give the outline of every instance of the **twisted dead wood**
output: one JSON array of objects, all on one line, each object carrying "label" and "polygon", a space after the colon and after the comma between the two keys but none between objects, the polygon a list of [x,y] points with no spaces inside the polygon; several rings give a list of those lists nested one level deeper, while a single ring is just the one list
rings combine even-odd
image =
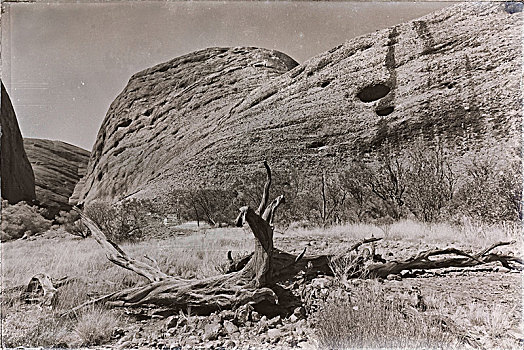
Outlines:
[{"label": "twisted dead wood", "polygon": [[[512,269],[522,269],[521,265],[523,264],[522,259],[508,255],[486,254],[497,247],[511,244],[515,241],[509,242],[498,242],[478,253],[472,255],[458,249],[453,248],[429,250],[418,254],[413,257],[403,261],[394,261],[378,264],[370,264],[366,269],[364,276],[372,278],[379,277],[384,278],[392,274],[399,274],[403,271],[417,269],[423,270],[438,269],[453,267],[471,267],[493,262],[499,262],[505,267]],[[457,255],[462,257],[449,257],[433,260],[429,258],[443,255]]]},{"label": "twisted dead wood", "polygon": [[[255,238],[254,252],[244,264],[236,266],[240,269],[230,273],[198,280],[189,280],[165,274],[159,268],[131,258],[116,243],[109,241],[97,224],[78,209],[75,209],[91,232],[93,237],[106,252],[106,256],[111,262],[145,277],[150,283],[110,294],[96,299],[98,302],[105,301],[108,305],[132,307],[159,307],[176,312],[190,308],[196,314],[208,314],[216,310],[233,309],[248,303],[255,304],[264,303],[274,305],[278,304],[278,297],[272,288],[277,281],[294,273],[310,261],[315,265],[327,267],[328,260],[324,258],[303,259],[294,255],[277,250],[273,246],[273,228],[272,223],[276,210],[284,201],[284,196],[279,196],[269,203],[269,194],[271,182],[271,170],[265,161],[267,177],[261,201],[256,211],[247,206],[240,208],[240,213],[237,219],[237,226],[248,224]],[[288,269],[293,265],[297,266],[292,269]],[[84,303],[81,307],[90,303]]]}]

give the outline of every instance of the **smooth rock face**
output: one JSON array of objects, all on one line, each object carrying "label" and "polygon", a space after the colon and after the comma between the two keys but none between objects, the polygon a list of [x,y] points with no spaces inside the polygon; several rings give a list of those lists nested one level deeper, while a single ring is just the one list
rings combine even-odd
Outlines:
[{"label": "smooth rock face", "polygon": [[35,199],[35,181],[33,171],[26,155],[22,138],[14,110],[6,90],[2,82],[1,87],[1,114],[0,118],[1,126],[1,136],[0,155],[1,166],[0,164],[1,197],[8,200],[12,204],[22,201],[30,202]]},{"label": "smooth rock face", "polygon": [[353,39],[298,66],[283,54],[254,48],[209,49],[184,56],[136,74],[111,106],[100,130],[84,183],[75,189],[75,196],[81,200],[105,199],[114,201],[133,194],[152,196],[170,186],[185,188],[192,184],[206,183],[208,187],[232,184],[235,178],[261,169],[262,160],[267,159],[274,169],[294,167],[318,175],[322,169],[338,169],[353,158],[371,155],[387,141],[401,146],[421,137],[428,139],[439,138],[459,152],[497,142],[520,147],[521,113],[520,80],[522,56],[521,43],[522,12],[507,11],[502,3],[472,3],[453,6],[423,18]]},{"label": "smooth rock face", "polygon": [[41,206],[48,209],[48,216],[53,217],[61,210],[68,210],[72,207],[69,204],[69,198],[72,194],[75,186],[81,177],[85,175],[89,157],[89,152],[83,149],[64,142],[41,139],[25,138],[24,144],[27,155],[34,171],[36,190],[36,198],[39,202]]}]

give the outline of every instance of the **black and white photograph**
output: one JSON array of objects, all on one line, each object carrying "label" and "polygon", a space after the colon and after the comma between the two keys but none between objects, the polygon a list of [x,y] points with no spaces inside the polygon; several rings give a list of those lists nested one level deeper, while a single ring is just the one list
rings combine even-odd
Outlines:
[{"label": "black and white photograph", "polygon": [[523,170],[524,3],[517,1],[175,1],[15,0],[1,2],[1,140],[0,323],[2,349],[275,349],[522,349],[524,345],[524,301]]}]

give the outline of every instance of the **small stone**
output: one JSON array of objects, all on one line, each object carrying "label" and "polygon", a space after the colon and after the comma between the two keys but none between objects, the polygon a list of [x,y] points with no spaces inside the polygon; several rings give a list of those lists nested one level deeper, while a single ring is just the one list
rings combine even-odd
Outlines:
[{"label": "small stone", "polygon": [[320,278],[316,278],[312,280],[311,285],[313,288],[318,289],[323,289],[327,287],[331,284],[331,280],[327,278],[322,277]]},{"label": "small stone", "polygon": [[267,331],[267,335],[271,342],[278,340],[281,338],[283,334],[281,330],[276,328],[274,329],[270,329]]},{"label": "small stone", "polygon": [[394,274],[396,275],[389,275],[387,276],[387,280],[392,280],[401,281],[402,279],[400,275]]},{"label": "small stone", "polygon": [[170,329],[176,327],[177,327],[178,323],[178,316],[170,316],[166,319],[165,326],[166,324],[166,329]]},{"label": "small stone", "polygon": [[234,319],[235,315],[235,312],[230,310],[225,310],[221,312],[220,315],[224,320],[230,320]]},{"label": "small stone", "polygon": [[132,347],[132,341],[130,340],[126,340],[128,341],[120,342],[114,347],[117,349],[126,349]]},{"label": "small stone", "polygon": [[179,349],[181,348],[181,344],[177,341],[174,341],[170,343],[169,348],[172,349]]},{"label": "small stone", "polygon": [[236,332],[235,332],[229,335],[230,338],[233,339],[240,339],[241,335],[242,334],[238,331]]},{"label": "small stone", "polygon": [[288,345],[292,347],[296,347],[298,344],[297,338],[296,340],[295,337],[291,336],[287,336],[289,337],[286,337],[285,341]]},{"label": "small stone", "polygon": [[212,314],[207,317],[207,322],[212,323],[220,323],[222,322],[222,318],[221,315],[216,314]]},{"label": "small stone", "polygon": [[237,309],[234,320],[235,320],[237,325],[241,326],[247,324],[245,323],[251,319],[251,315],[254,310],[252,306],[248,304],[246,304]]},{"label": "small stone", "polygon": [[305,336],[303,336],[299,338],[298,340],[299,344],[301,342],[307,342],[308,340],[309,339]]},{"label": "small stone", "polygon": [[182,327],[187,325],[187,318],[183,317],[180,318],[179,317],[176,325],[176,327]]},{"label": "small stone", "polygon": [[232,323],[232,322],[228,320],[224,320],[223,325],[224,328],[227,334],[231,334],[237,332],[238,332],[238,327]]},{"label": "small stone", "polygon": [[298,317],[299,319],[304,318],[305,318],[306,314],[305,308],[301,306],[294,309],[293,314],[294,315]]},{"label": "small stone", "polygon": [[198,336],[192,335],[188,337],[184,340],[185,345],[195,345],[200,343],[201,341]]},{"label": "small stone", "polygon": [[277,325],[282,323],[281,318],[280,316],[276,316],[268,321],[268,326],[271,327],[275,327]]},{"label": "small stone", "polygon": [[265,319],[261,319],[258,323],[256,332],[258,333],[256,334],[261,334],[265,333],[268,329],[268,321]]},{"label": "small stone", "polygon": [[203,339],[206,340],[216,340],[221,331],[221,327],[220,323],[210,323],[212,324],[207,324],[204,328],[204,334]]},{"label": "small stone", "polygon": [[293,315],[290,316],[289,319],[290,322],[294,323],[298,321],[298,317],[297,316],[293,314]]},{"label": "small stone", "polygon": [[251,320],[254,322],[260,321],[261,317],[259,313],[255,311],[254,310],[251,314]]},{"label": "small stone", "polygon": [[227,349],[233,348],[236,347],[236,343],[232,340],[227,340],[223,343],[223,347]]},{"label": "small stone", "polygon": [[216,344],[215,344],[212,342],[206,342],[204,345],[204,349],[209,350],[211,350],[216,348]]}]

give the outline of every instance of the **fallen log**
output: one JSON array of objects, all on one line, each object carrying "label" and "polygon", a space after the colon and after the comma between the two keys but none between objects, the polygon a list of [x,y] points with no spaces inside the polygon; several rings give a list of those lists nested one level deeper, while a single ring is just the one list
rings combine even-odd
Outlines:
[{"label": "fallen log", "polygon": [[237,226],[248,224],[255,238],[254,252],[246,263],[236,266],[239,270],[223,275],[215,276],[199,280],[189,280],[165,274],[159,268],[131,258],[116,244],[107,238],[96,223],[75,207],[84,224],[89,228],[93,237],[106,252],[107,259],[146,278],[151,283],[141,286],[127,289],[101,298],[100,301],[104,301],[109,305],[131,307],[151,307],[170,308],[174,313],[189,308],[196,314],[208,314],[214,311],[226,309],[234,309],[245,304],[257,304],[273,305],[279,309],[282,305],[276,306],[279,298],[277,294],[280,289],[275,287],[275,283],[292,275],[306,264],[310,263],[328,272],[328,260],[324,257],[302,258],[273,248],[273,227],[272,223],[276,210],[284,201],[284,196],[279,196],[268,204],[271,179],[270,167],[264,162],[267,173],[267,178],[261,202],[256,211],[247,206],[240,208],[240,213],[236,221]]},{"label": "fallen log", "polygon": [[[519,258],[507,255],[487,254],[497,247],[516,243],[512,241],[510,242],[498,242],[476,254],[471,255],[455,248],[439,249],[430,250],[420,253],[413,257],[403,261],[394,261],[377,264],[369,264],[364,272],[364,276],[370,278],[374,278],[378,277],[385,278],[389,275],[394,274],[399,274],[405,270],[412,270],[416,269],[423,270],[439,269],[453,267],[469,267],[481,265],[492,262],[500,262],[505,268],[522,270],[523,261]],[[439,256],[444,255],[457,255],[463,257],[449,257],[433,260],[429,257]]]}]

